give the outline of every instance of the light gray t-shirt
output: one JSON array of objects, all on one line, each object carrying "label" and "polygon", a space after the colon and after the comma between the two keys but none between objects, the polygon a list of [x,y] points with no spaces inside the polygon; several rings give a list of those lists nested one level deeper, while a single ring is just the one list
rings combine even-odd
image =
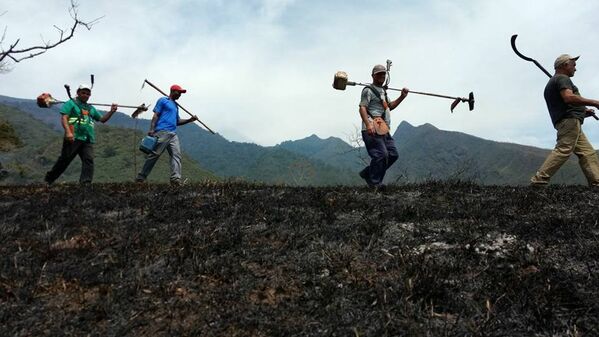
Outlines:
[{"label": "light gray t-shirt", "polygon": [[[377,117],[382,116],[385,111],[382,103],[385,98],[383,88],[375,85],[372,85],[379,93],[378,97],[369,87],[365,87],[362,91],[361,98],[359,106],[364,106],[367,110],[372,116]],[[389,127],[391,123],[390,116],[390,111],[388,110],[385,114],[385,121]],[[365,124],[362,121],[362,129],[363,131],[367,129]],[[369,115],[369,121],[371,118]]]}]

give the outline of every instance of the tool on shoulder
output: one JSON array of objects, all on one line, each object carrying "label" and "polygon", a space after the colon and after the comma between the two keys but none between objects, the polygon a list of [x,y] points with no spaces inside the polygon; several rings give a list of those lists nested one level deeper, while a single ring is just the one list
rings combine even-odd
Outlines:
[{"label": "tool on shoulder", "polygon": [[[532,62],[533,63],[543,72],[549,77],[551,78],[552,77],[551,73],[544,68],[538,61],[532,58],[528,57],[524,55],[517,49],[516,44],[516,39],[519,35],[515,34],[511,36],[511,46],[516,55],[526,61]],[[599,120],[599,117],[594,113],[596,112],[590,112],[589,110],[588,114],[596,120]]]},{"label": "tool on shoulder", "polygon": [[[57,100],[49,93],[43,93],[38,96],[36,101],[39,108],[50,108],[52,105],[65,103],[66,101]],[[135,117],[140,113],[148,110],[149,106],[146,106],[145,103],[137,106],[127,105],[122,105],[118,104],[119,108],[132,108],[136,109],[134,113]],[[99,103],[89,103],[87,104],[98,106],[102,106],[111,107],[113,104]],[[67,85],[65,85],[65,88],[70,95],[70,87]]]},{"label": "tool on shoulder", "polygon": [[[155,85],[146,79],[145,78],[141,88],[142,89],[143,89],[146,83],[163,95],[165,96],[169,96],[163,91]],[[196,116],[192,114],[192,113],[175,101],[176,105],[187,113],[192,117]],[[196,120],[210,132],[213,134],[215,134],[214,130],[213,132],[205,123],[198,119]]]},{"label": "tool on shoulder", "polygon": [[[38,107],[43,108],[50,108],[52,105],[65,103],[66,101],[57,100],[49,93],[43,93],[38,96],[36,100]],[[148,110],[149,106],[146,106],[144,102],[143,104],[135,106],[129,105],[122,105],[118,104],[119,108],[132,108],[136,110],[132,114],[132,118],[136,118],[140,113]],[[64,87],[70,100],[72,100],[71,90],[70,85],[64,83]],[[99,103],[87,103],[91,105],[111,107],[113,104]],[[95,77],[92,73],[90,76],[90,89],[92,89],[95,81]]]},{"label": "tool on shoulder", "polygon": [[[451,113],[457,105],[462,102],[467,102],[471,112],[474,108],[475,101],[473,92],[470,92],[468,98],[460,97],[456,97],[431,93],[409,90],[409,93],[450,99],[454,100],[450,107]],[[369,84],[362,83],[358,82],[349,81],[347,73],[343,71],[339,71],[334,74],[333,88],[339,90],[345,90],[347,86],[368,86]],[[390,75],[389,69],[392,63],[390,60],[387,60],[387,76],[385,86],[385,90],[399,91],[403,90],[389,87],[388,86]]]}]

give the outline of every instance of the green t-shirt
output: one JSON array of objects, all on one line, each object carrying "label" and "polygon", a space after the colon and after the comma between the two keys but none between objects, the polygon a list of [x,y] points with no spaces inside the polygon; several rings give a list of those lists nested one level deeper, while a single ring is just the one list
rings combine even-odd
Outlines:
[{"label": "green t-shirt", "polygon": [[95,143],[94,120],[100,120],[103,116],[92,105],[79,101],[79,99],[75,98],[64,103],[60,111],[60,113],[68,116],[68,122],[75,139],[91,143]]}]

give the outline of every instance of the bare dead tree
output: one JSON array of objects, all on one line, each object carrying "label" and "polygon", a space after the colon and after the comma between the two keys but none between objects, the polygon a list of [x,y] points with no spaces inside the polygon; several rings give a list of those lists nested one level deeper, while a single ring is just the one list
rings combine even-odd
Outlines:
[{"label": "bare dead tree", "polygon": [[[47,41],[42,36],[42,41],[40,45],[21,48],[19,47],[20,38],[10,44],[6,50],[3,45],[6,39],[7,28],[6,26],[0,39],[0,72],[4,72],[8,71],[7,64],[10,62],[18,63],[24,60],[30,59],[40,55],[64,43],[73,37],[78,27],[83,27],[90,31],[93,25],[104,17],[100,17],[90,21],[84,21],[79,18],[78,5],[75,0],[71,0],[70,6],[68,11],[74,23],[69,28],[65,29],[60,28],[54,25],[59,34],[57,42]],[[8,12],[4,11],[0,16],[4,15]]]},{"label": "bare dead tree", "polygon": [[340,154],[352,153],[352,152],[356,154],[356,156],[360,162],[365,165],[368,165],[369,161],[369,158],[367,154],[364,150],[365,147],[362,139],[361,128],[354,126],[354,132],[347,135],[348,142],[353,148]]},{"label": "bare dead tree", "polygon": [[289,170],[293,184],[296,186],[300,186],[308,184],[316,175],[315,171],[311,164],[306,160],[296,160],[289,165]]}]

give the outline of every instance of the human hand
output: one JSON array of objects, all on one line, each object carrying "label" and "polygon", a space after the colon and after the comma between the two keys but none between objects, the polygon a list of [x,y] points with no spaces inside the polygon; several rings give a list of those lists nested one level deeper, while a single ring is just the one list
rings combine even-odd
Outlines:
[{"label": "human hand", "polygon": [[371,120],[371,122],[367,124],[367,132],[369,135],[373,135],[375,134],[375,130],[373,122]]},{"label": "human hand", "polygon": [[118,105],[116,103],[112,103],[110,111],[112,113],[116,112],[118,108]]},{"label": "human hand", "polygon": [[72,132],[70,131],[66,131],[65,134],[65,139],[69,142],[74,142],[74,136]]},{"label": "human hand", "polygon": [[588,117],[592,117],[596,119],[597,120],[599,120],[599,117],[596,116],[595,111],[594,109],[587,108],[585,111],[585,118]]},{"label": "human hand", "polygon": [[403,89],[402,87],[401,94],[400,96],[404,98],[408,95],[409,91],[409,89],[404,87]]}]

